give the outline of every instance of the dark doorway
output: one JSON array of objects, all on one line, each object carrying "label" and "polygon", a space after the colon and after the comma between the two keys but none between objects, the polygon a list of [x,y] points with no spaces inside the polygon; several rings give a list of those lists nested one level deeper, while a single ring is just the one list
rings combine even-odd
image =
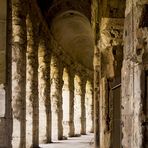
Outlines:
[{"label": "dark doorway", "polygon": [[113,105],[113,119],[112,123],[113,121],[112,128],[112,148],[120,148],[121,144],[121,82],[118,78],[114,84],[113,82],[112,89]]},{"label": "dark doorway", "polygon": [[143,107],[144,107],[145,120],[142,125],[143,125],[143,148],[148,148],[148,71],[146,71],[145,74],[145,95],[143,105],[144,103]]}]

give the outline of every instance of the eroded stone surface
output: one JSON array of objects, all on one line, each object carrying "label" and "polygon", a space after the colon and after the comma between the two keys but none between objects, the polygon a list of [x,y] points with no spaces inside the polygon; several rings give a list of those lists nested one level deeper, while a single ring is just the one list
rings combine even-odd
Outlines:
[{"label": "eroded stone surface", "polygon": [[145,7],[146,1],[140,1],[142,0],[131,2],[133,1],[128,0],[126,4],[126,16],[125,21],[127,24],[124,28],[125,35],[124,36],[124,59],[122,73],[122,126],[122,130],[123,134],[122,145],[125,148],[132,147],[136,148],[141,147],[143,147],[145,142],[147,142],[143,139],[144,137],[142,123],[144,122],[146,113],[144,113],[142,103],[146,96],[144,96],[144,83],[145,83],[143,75],[144,71],[147,70],[147,59],[145,58],[147,54],[147,37],[144,35],[147,34],[147,28],[146,26],[142,27],[142,22],[140,21],[148,21],[146,20],[142,20],[145,11],[143,11]]},{"label": "eroded stone surface", "polygon": [[[49,10],[44,10],[48,14],[43,17],[35,0],[28,0],[24,1],[12,0],[12,6],[9,0],[8,16],[9,20],[8,26],[9,30],[8,39],[8,52],[4,51],[5,44],[3,40],[6,30],[4,29],[6,25],[5,20],[1,17],[6,11],[0,11],[0,28],[1,32],[0,39],[0,79],[1,87],[0,97],[1,105],[5,107],[0,109],[0,133],[2,133],[0,137],[0,147],[5,147],[6,144],[11,142],[14,148],[20,147],[24,148],[34,142],[38,147],[38,140],[42,143],[51,142],[51,119],[53,122],[52,133],[56,133],[56,139],[63,139],[63,124],[66,122],[64,129],[68,129],[64,135],[74,136],[74,134],[85,134],[85,128],[87,121],[86,113],[92,125],[92,118],[90,114],[90,106],[85,108],[84,104],[88,102],[83,98],[92,96],[88,94],[84,87],[87,80],[93,81],[93,72],[87,68],[89,59],[89,48],[87,53],[88,59],[82,57],[83,50],[76,53],[79,58],[74,60],[71,56],[66,53],[64,48],[54,36],[50,26],[51,20],[47,20],[52,14],[48,17],[49,13],[58,8],[64,18],[64,14],[73,15],[72,12],[76,12],[83,13],[84,7],[83,2],[79,1],[67,3],[66,1],[54,2],[55,5]],[[122,119],[122,148],[136,148],[143,147],[147,144],[146,141],[147,104],[145,85],[146,81],[144,76],[148,68],[148,43],[148,22],[147,18],[148,0],[126,0],[125,20],[123,20],[125,0],[115,1],[101,1],[93,0],[91,4],[92,10],[88,13],[92,15],[91,21],[94,34],[94,39],[96,45],[94,55],[94,69],[95,73],[94,78],[94,118],[95,140],[95,147],[107,148],[114,147],[112,139],[112,129],[114,122],[113,112],[116,110],[113,106],[113,102],[111,86],[111,81],[122,77],[122,99],[121,103]],[[38,61],[37,56],[37,48],[33,45],[38,43],[38,39],[33,42],[32,35],[32,30],[28,27],[27,29],[30,35],[27,38],[26,23],[27,9],[31,10],[33,24],[33,28],[37,31],[36,36],[43,38],[47,45],[40,47],[43,49],[39,56],[39,70],[37,74]],[[76,24],[72,25],[72,31],[67,29],[74,35],[75,29],[82,30],[87,30],[83,36],[90,34],[88,27],[89,20],[78,19],[82,21],[78,26],[75,15],[73,18]],[[63,97],[66,95],[69,99],[69,109],[66,110],[68,116],[63,118]],[[63,44],[72,44],[78,49],[79,45],[84,48],[82,41],[87,41],[83,38],[77,40],[77,35],[75,39],[79,42],[66,42]],[[122,72],[122,76],[120,71],[122,64],[122,55],[123,39],[124,39],[124,56]],[[62,80],[63,70],[64,67],[68,68],[66,78]],[[61,34],[55,31],[58,37],[63,39],[62,36],[67,37],[64,30]],[[7,72],[5,75],[5,53],[7,53],[8,62],[6,62],[7,68]],[[54,56],[54,60],[50,63],[49,50]],[[74,82],[75,75],[85,78],[85,82],[79,78]],[[62,13],[68,10],[68,5],[70,9],[69,13]],[[123,38],[123,21],[124,23],[124,38]],[[83,65],[79,64],[80,60],[83,60]],[[76,7],[75,3],[82,3]],[[7,79],[7,83],[5,86],[5,76]],[[26,48],[27,50],[27,64],[26,61]],[[62,96],[62,87],[65,95]],[[27,86],[26,83],[26,71],[27,73]],[[65,5],[67,9],[61,9]],[[52,103],[50,109],[50,98]],[[77,9],[72,10],[72,6]],[[68,51],[72,53],[68,46]],[[40,85],[37,89],[38,81]],[[43,52],[46,48],[47,53]],[[58,16],[61,14],[54,13]],[[39,96],[39,105],[38,102],[38,94]],[[5,93],[7,97],[5,101]],[[81,26],[81,23],[86,25]],[[88,12],[90,9],[84,11]]]},{"label": "eroded stone surface", "polygon": [[27,62],[26,60],[27,64],[26,82],[26,142],[26,147],[37,146],[38,146],[39,141],[38,138],[39,132],[38,128],[39,120],[39,107],[38,88],[38,40],[37,33],[38,28],[33,25],[33,21],[31,16],[28,16],[27,19],[27,56],[26,54]]},{"label": "eroded stone surface", "polygon": [[[107,148],[111,147],[111,143],[112,138],[111,136],[112,128],[112,119],[113,121],[112,114],[112,103],[111,97],[109,93],[109,80],[113,79],[115,76],[115,69],[114,62],[115,64],[114,53],[114,48],[118,46],[121,46],[123,43],[122,36],[123,38],[123,19],[111,18],[103,18],[101,19],[100,34],[100,39],[98,44],[98,48],[99,48],[101,53],[100,60],[98,57],[98,61],[99,59],[101,63],[100,90],[100,136],[100,147],[103,148]],[[119,50],[118,47],[117,50]],[[120,71],[120,70],[121,69],[117,70]]]},{"label": "eroded stone surface", "polygon": [[70,97],[69,95],[70,99],[70,112],[69,110],[70,114],[70,120],[69,125],[70,123],[69,127],[70,125],[70,130],[69,135],[70,137],[74,136],[75,132],[74,134],[75,130],[74,123],[74,88],[75,90],[74,83],[74,71],[73,73],[72,69],[68,69],[68,73],[69,75],[68,79],[69,83]]},{"label": "eroded stone surface", "polygon": [[12,142],[12,146],[20,148],[21,147],[25,148],[26,146],[26,123],[25,125],[26,119],[26,51],[27,45],[26,47],[27,40],[26,42],[27,37],[26,26],[26,3],[25,1],[21,1],[15,0],[17,1],[12,1],[12,49],[12,111],[13,125]]},{"label": "eroded stone surface", "polygon": [[51,82],[51,102],[52,118],[52,136],[55,141],[55,139],[62,140],[63,138],[63,129],[62,122],[63,118],[62,103],[62,87],[63,83],[62,81],[63,69],[60,68],[63,68],[59,66],[61,66],[60,63],[59,59],[54,55],[52,55],[51,60],[51,76],[50,74]]}]

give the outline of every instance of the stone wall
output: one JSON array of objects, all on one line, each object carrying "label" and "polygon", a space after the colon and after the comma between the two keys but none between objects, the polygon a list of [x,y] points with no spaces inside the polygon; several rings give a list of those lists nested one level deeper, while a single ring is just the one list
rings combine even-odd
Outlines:
[{"label": "stone wall", "polygon": [[145,85],[144,74],[147,69],[148,60],[147,59],[147,54],[148,46],[147,48],[148,38],[148,26],[147,21],[148,23],[147,12],[147,7],[148,1],[140,0],[133,1],[131,0],[127,0],[126,5],[125,19],[124,34],[124,58],[122,72],[122,132],[123,136],[122,143],[123,148],[127,148],[131,147],[133,148],[146,147],[143,145],[146,141],[144,139],[145,137],[143,133],[143,131],[146,127],[144,123],[147,122],[146,114],[143,109],[143,102],[146,98],[144,90]]},{"label": "stone wall", "polygon": [[[113,52],[114,52],[114,48],[118,46],[121,46],[123,43],[122,36],[123,38],[123,31],[124,19],[114,18],[103,18],[101,19],[100,30],[100,39],[98,44],[98,48],[100,49],[101,56],[100,60],[101,64],[100,85],[100,115],[99,113],[100,119],[100,147],[103,148],[107,148],[111,147],[112,139],[111,135],[112,129],[112,119],[113,114],[112,112],[113,108],[112,107],[113,102],[112,98],[109,93],[110,89],[109,81],[113,79],[115,76],[115,58]],[[118,70],[119,71],[121,70],[121,66]],[[117,51],[115,52],[120,52],[118,51]]]}]

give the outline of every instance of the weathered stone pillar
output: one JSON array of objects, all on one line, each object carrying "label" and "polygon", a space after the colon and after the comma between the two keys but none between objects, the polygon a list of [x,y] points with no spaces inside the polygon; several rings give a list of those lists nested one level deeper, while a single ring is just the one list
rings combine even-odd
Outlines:
[{"label": "weathered stone pillar", "polygon": [[26,101],[26,147],[28,148],[33,147],[37,147],[39,143],[38,142],[38,137],[39,133],[38,129],[39,125],[39,111],[38,88],[38,35],[37,37],[38,29],[38,25],[35,26],[31,16],[28,15],[27,20],[27,67],[26,72],[27,70],[26,79]]},{"label": "weathered stone pillar", "polygon": [[76,136],[80,136],[81,132],[81,84],[80,86],[81,81],[79,76],[77,75],[75,75],[74,82],[75,91],[74,92],[74,119],[75,133]]},{"label": "weathered stone pillar", "polygon": [[69,109],[69,115],[70,113],[69,118],[69,129],[70,127],[69,131],[69,135],[70,137],[74,136],[74,130],[75,132],[74,125],[74,71],[72,69],[68,69],[68,80],[69,94],[70,99],[69,106],[70,106]]},{"label": "weathered stone pillar", "polygon": [[63,110],[62,106],[63,102],[62,93],[63,83],[64,85],[63,81],[62,77],[63,79],[63,69],[64,69],[61,61],[59,61],[59,81],[60,83],[59,87],[60,85],[59,90],[59,104],[58,109],[59,107],[58,118],[58,140],[62,140],[63,138],[63,123],[62,125],[63,117]]},{"label": "weathered stone pillar", "polygon": [[[147,147],[148,135],[147,137],[148,121],[147,114],[145,111],[147,96],[147,81],[144,77],[144,73],[148,70],[147,63],[148,65],[148,46],[147,48],[148,42],[148,18],[147,20],[148,6],[147,1],[138,0],[134,1],[130,0],[127,0],[126,5],[125,19],[124,34],[124,58],[122,72],[122,98],[121,102],[122,106],[121,114],[122,118],[122,135],[123,133],[122,142],[122,147],[124,148],[135,147],[133,148]],[[143,133],[146,132],[145,134]]]},{"label": "weathered stone pillar", "polygon": [[13,120],[12,147],[17,148],[25,148],[26,146],[26,51],[27,45],[26,38],[27,40],[26,25],[26,1],[20,0],[12,0],[12,115]]},{"label": "weathered stone pillar", "polygon": [[101,69],[101,57],[100,50],[96,47],[95,46],[94,55],[94,144],[95,148],[100,148],[100,120],[99,122],[100,116],[100,111],[99,106],[100,108],[100,81],[101,73],[100,75]]},{"label": "weathered stone pillar", "polygon": [[51,107],[50,90],[50,68],[51,52],[49,48],[48,49],[44,38],[41,37],[39,44],[39,51],[38,55],[39,59],[39,70],[38,68],[39,74],[39,142],[42,143],[50,143],[51,141]]},{"label": "weathered stone pillar", "polygon": [[104,77],[102,79],[101,77],[100,84],[100,121],[101,119],[100,124],[100,132],[101,130],[100,137],[100,146],[104,148],[109,148],[111,143],[111,127],[112,129],[110,122],[111,122],[110,119],[110,110],[109,105],[110,103],[108,93],[109,89],[108,91],[108,84],[107,79],[108,78]]},{"label": "weathered stone pillar", "polygon": [[80,92],[81,98],[81,134],[84,135],[86,134],[86,115],[85,100],[86,86],[86,77],[81,76],[80,80],[81,94]]},{"label": "weathered stone pillar", "polygon": [[112,106],[109,104],[112,104],[112,101],[109,92],[109,85],[108,81],[114,77],[114,64],[113,47],[117,46],[122,44],[123,28],[123,19],[107,18],[103,18],[101,19],[100,32],[100,40],[98,46],[101,52],[101,70],[100,89],[100,106],[99,104],[100,110],[100,147],[103,148],[107,148],[111,147],[111,140],[112,122]]},{"label": "weathered stone pillar", "polygon": [[63,135],[66,137],[68,137],[70,128],[69,124],[70,116],[70,112],[69,114],[70,108],[70,100],[69,85],[68,76],[68,72],[66,68],[64,68],[63,75],[63,80],[64,82],[62,91],[63,105]]},{"label": "weathered stone pillar", "polygon": [[100,49],[95,45],[98,43],[99,31],[98,33],[99,29],[100,17],[102,14],[98,12],[101,12],[101,9],[99,9],[99,6],[103,6],[99,4],[101,4],[101,1],[93,0],[92,0],[91,5],[91,23],[92,29],[94,32],[94,39],[95,43],[94,50],[94,57],[93,61],[94,73],[94,86],[93,103],[94,107],[93,109],[94,113],[93,118],[94,116],[94,147],[96,148],[100,148],[100,124],[99,120],[100,116],[99,109],[100,90],[100,78],[101,66],[100,62],[101,58]]},{"label": "weathered stone pillar", "polygon": [[59,59],[54,55],[52,55],[51,60],[51,101],[52,117],[52,136],[54,140],[59,140],[63,139],[63,129],[62,122],[63,118],[62,103],[62,84],[63,86],[62,77],[62,71],[63,69]]},{"label": "weathered stone pillar", "polygon": [[85,96],[86,99],[85,103],[86,109],[86,132],[93,132],[93,96],[92,91],[93,91],[90,81],[87,81],[86,86],[86,98]]}]

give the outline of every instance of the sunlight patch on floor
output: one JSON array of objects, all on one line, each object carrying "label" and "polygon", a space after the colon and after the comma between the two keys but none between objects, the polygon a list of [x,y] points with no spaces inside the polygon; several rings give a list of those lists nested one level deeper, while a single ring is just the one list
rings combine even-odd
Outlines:
[{"label": "sunlight patch on floor", "polygon": [[84,135],[80,137],[67,138],[69,139],[67,140],[56,141],[50,144],[41,144],[40,147],[43,148],[93,148],[94,135],[92,134],[87,134],[89,135]]}]

